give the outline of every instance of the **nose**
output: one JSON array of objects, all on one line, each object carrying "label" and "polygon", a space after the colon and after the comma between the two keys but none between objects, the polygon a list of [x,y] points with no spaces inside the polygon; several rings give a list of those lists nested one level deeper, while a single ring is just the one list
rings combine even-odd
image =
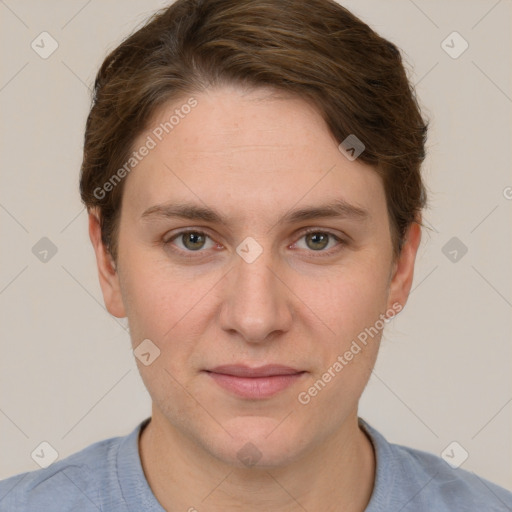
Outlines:
[{"label": "nose", "polygon": [[221,327],[232,334],[236,333],[248,343],[261,343],[289,330],[293,322],[292,299],[293,295],[286,284],[286,278],[272,259],[271,251],[264,250],[256,260],[250,263],[236,254],[235,267],[226,276],[223,300],[220,315]]}]

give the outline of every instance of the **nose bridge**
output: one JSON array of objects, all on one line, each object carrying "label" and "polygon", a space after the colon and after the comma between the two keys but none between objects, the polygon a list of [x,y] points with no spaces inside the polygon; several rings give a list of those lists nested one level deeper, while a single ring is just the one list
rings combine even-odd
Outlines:
[{"label": "nose bridge", "polygon": [[290,328],[291,314],[285,287],[276,276],[276,271],[273,267],[273,258],[270,250],[264,250],[260,245],[256,245],[253,240],[245,240],[237,249],[234,272],[230,272],[229,284],[223,301],[221,317],[222,326],[225,330],[236,331],[248,341],[253,342],[263,341],[274,331],[285,331]]}]

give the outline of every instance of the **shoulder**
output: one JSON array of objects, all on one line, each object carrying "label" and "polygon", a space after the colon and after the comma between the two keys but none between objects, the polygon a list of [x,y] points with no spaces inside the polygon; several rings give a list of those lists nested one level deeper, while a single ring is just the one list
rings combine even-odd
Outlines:
[{"label": "shoulder", "polygon": [[444,460],[440,457],[423,451],[398,445],[392,445],[400,470],[399,474],[403,481],[411,484],[415,481],[417,493],[423,493],[422,501],[431,505],[436,510],[457,510],[461,512],[486,510],[487,512],[512,510],[512,493],[505,489],[469,471],[460,468],[453,468]]},{"label": "shoulder", "polygon": [[[443,458],[427,452],[388,442],[381,434],[367,424],[363,422],[363,429],[370,435],[377,457],[377,467],[374,491],[367,512],[375,510],[402,510],[402,512],[435,510],[441,512],[457,510],[459,512],[495,512],[512,511],[512,493],[507,490],[480,477],[472,472],[450,466]],[[449,455],[458,456],[453,451]]]},{"label": "shoulder", "polygon": [[0,512],[15,511],[19,512],[37,510],[42,512],[62,510],[70,511],[99,512],[105,502],[105,493],[120,494],[116,491],[119,486],[115,469],[117,452],[124,437],[115,437],[95,443],[78,452],[52,464],[47,468],[23,473],[0,481]]}]

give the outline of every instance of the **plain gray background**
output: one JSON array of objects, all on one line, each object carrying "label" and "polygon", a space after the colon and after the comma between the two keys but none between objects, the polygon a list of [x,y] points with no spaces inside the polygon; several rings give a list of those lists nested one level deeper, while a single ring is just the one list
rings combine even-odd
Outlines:
[{"label": "plain gray background", "polygon": [[[461,466],[512,490],[511,281],[512,211],[511,141],[511,28],[512,6],[510,0],[435,1],[419,0],[351,0],[342,3],[402,49],[423,108],[431,123],[424,173],[430,194],[430,206],[424,215],[428,226],[418,256],[413,290],[405,310],[385,331],[379,360],[362,400],[360,414],[392,441],[439,454],[454,440],[470,454]],[[0,221],[1,225],[0,305],[1,311],[0,478],[38,467],[29,454],[43,441],[49,442],[62,458],[98,440],[127,433],[150,414],[150,402],[134,363],[125,321],[112,318],[104,308],[87,231],[87,217],[78,197],[78,181],[84,127],[94,75],[107,53],[156,9],[168,4],[154,0],[108,1],[34,1],[0,0],[2,72],[0,81],[1,155]],[[46,30],[59,47],[45,60],[30,45],[44,37],[47,51],[52,40],[39,35]],[[44,262],[37,257],[37,243],[46,236],[58,250]],[[456,59],[443,49],[450,45],[452,54],[462,48],[463,41],[450,34],[456,30],[470,46]]]}]

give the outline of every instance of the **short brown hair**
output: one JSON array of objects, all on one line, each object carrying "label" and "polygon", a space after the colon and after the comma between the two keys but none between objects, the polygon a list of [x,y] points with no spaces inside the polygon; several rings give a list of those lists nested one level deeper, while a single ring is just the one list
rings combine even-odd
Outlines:
[{"label": "short brown hair", "polygon": [[122,201],[123,181],[106,195],[96,193],[128,159],[135,139],[145,129],[160,105],[216,85],[237,84],[247,87],[265,86],[303,98],[315,106],[339,143],[352,133],[363,142],[365,149],[358,159],[373,166],[383,180],[395,254],[399,254],[407,227],[416,220],[426,201],[426,192],[420,174],[428,123],[423,120],[413,87],[409,82],[398,48],[333,0],[179,0],[151,16],[145,25],[127,38],[106,57],[96,77],[92,107],[87,120],[80,180],[81,199],[88,209],[99,208],[103,243],[116,262],[118,227]]}]

